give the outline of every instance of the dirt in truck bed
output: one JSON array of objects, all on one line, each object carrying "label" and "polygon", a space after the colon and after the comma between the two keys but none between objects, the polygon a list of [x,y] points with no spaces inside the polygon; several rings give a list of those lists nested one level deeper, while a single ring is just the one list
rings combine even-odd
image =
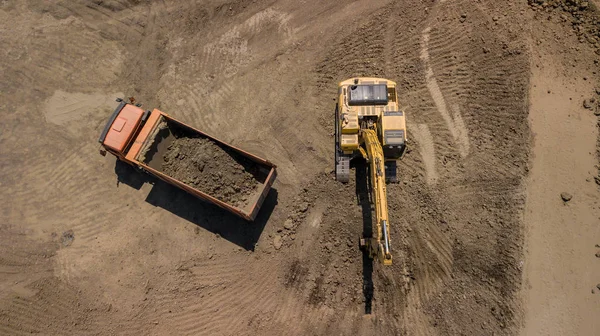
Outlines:
[{"label": "dirt in truck bed", "polygon": [[260,183],[248,170],[255,166],[249,160],[234,152],[224,149],[208,138],[193,138],[181,137],[174,140],[168,147],[163,157],[162,172],[181,181],[218,199],[238,207],[243,207],[250,201],[253,194],[257,189]]}]

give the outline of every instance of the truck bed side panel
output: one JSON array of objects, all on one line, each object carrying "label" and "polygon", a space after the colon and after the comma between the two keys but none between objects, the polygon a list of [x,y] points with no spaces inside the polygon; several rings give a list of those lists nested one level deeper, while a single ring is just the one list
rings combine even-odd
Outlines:
[{"label": "truck bed side panel", "polygon": [[150,141],[149,136],[154,128],[160,120],[162,114],[159,110],[156,109],[151,113],[142,129],[139,133],[137,137],[133,141],[133,143],[125,157],[126,160],[130,162],[135,164],[139,164],[135,158],[137,157],[143,145],[148,141]]},{"label": "truck bed side panel", "polygon": [[149,166],[139,162],[140,167],[141,167],[149,173],[155,176],[168,183],[176,186],[198,197],[216,205],[241,217],[247,220],[253,220],[253,217],[237,208],[215,198],[201,191],[191,187],[186,184],[163,173]]},{"label": "truck bed side panel", "polygon": [[275,179],[277,174],[275,169],[273,167],[270,171],[268,176],[263,186],[263,189],[259,197],[251,209],[252,210],[249,216],[250,220],[254,220],[258,214],[259,211],[270,190]]}]

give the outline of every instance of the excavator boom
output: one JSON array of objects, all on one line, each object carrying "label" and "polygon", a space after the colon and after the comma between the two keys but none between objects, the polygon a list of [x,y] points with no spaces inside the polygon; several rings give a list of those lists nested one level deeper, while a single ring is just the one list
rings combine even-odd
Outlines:
[{"label": "excavator boom", "polygon": [[385,265],[392,265],[392,258],[390,250],[390,242],[387,199],[385,169],[385,160],[382,148],[375,130],[369,129],[361,130],[367,154],[367,159],[370,165],[370,171],[372,187],[372,197],[375,209],[376,233],[376,237],[371,238],[370,242],[366,243],[369,253],[373,256],[377,255],[381,262]]}]

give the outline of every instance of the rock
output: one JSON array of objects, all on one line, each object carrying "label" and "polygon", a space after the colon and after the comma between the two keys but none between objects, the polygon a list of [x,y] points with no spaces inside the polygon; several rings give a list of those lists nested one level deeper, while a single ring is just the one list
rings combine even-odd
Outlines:
[{"label": "rock", "polygon": [[598,258],[600,258],[600,252],[598,252],[594,255]]},{"label": "rock", "polygon": [[591,99],[585,99],[583,102],[583,107],[587,109],[593,109],[593,103]]},{"label": "rock", "polygon": [[293,228],[293,223],[292,219],[287,219],[284,223],[284,228],[288,230],[292,230]]},{"label": "rock", "polygon": [[279,235],[275,235],[275,236],[273,240],[273,245],[276,250],[279,250],[282,246],[283,240],[282,242],[282,237]]},{"label": "rock", "polygon": [[600,289],[600,283],[599,284],[598,283],[596,287],[599,291]]},{"label": "rock", "polygon": [[307,202],[302,202],[299,206],[299,211],[303,213],[307,211],[309,206],[309,203]]},{"label": "rock", "polygon": [[74,233],[72,230],[68,230],[68,231],[63,232],[60,240],[61,240],[62,245],[66,247],[71,245],[74,239]]},{"label": "rock", "polygon": [[562,200],[565,202],[569,202],[572,198],[572,195],[566,192],[562,192],[560,195]]}]

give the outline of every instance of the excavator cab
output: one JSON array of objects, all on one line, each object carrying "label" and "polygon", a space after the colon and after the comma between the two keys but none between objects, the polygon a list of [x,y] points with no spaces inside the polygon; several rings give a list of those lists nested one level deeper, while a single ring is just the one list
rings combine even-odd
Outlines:
[{"label": "excavator cab", "polygon": [[379,106],[388,104],[387,88],[387,84],[363,84],[359,85],[350,85],[348,92],[348,106],[365,106],[372,105]]}]

